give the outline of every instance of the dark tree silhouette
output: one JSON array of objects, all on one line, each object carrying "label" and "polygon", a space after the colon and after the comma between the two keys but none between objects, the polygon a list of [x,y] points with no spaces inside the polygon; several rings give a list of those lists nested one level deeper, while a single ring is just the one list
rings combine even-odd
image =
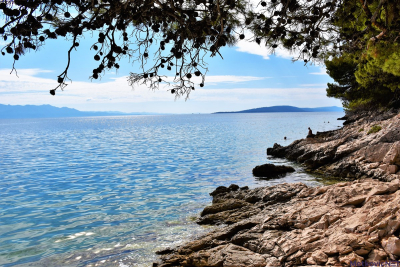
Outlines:
[{"label": "dark tree silhouette", "polygon": [[6,44],[1,50],[3,55],[11,54],[16,62],[22,54],[30,50],[35,50],[44,45],[46,39],[68,38],[71,43],[65,69],[58,77],[58,87],[49,91],[53,96],[58,88],[62,89],[66,86],[71,52],[75,49],[79,49],[79,41],[82,36],[89,33],[97,34],[98,38],[91,48],[96,51],[94,58],[99,64],[89,78],[98,79],[107,70],[119,67],[118,61],[125,56],[141,67],[142,73],[130,73],[129,84],[144,83],[154,89],[167,80],[161,73],[161,69],[169,70],[175,78],[169,91],[177,96],[187,96],[197,86],[192,80],[193,75],[203,77],[199,87],[204,87],[207,70],[206,57],[220,55],[221,47],[234,44],[237,40],[246,38],[251,41],[264,45],[273,52],[278,46],[294,51],[294,59],[309,62],[321,62],[333,57],[340,57],[344,52],[363,51],[380,41],[398,44],[400,24],[399,15],[400,3],[396,0],[261,0],[254,9],[246,0],[115,0],[111,1],[53,0],[36,1],[32,0],[7,0],[0,3],[0,9],[3,15],[0,33]]}]

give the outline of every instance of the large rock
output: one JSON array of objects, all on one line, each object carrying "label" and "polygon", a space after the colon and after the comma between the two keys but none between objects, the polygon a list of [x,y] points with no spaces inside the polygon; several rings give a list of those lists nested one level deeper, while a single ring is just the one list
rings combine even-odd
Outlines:
[{"label": "large rock", "polygon": [[391,237],[383,239],[382,242],[382,246],[387,253],[397,256],[400,256],[400,239],[394,236],[391,236]]},{"label": "large rock", "polygon": [[400,165],[400,141],[393,142],[390,148],[383,159],[383,162],[386,163],[391,164],[395,164]]},{"label": "large rock", "polygon": [[[220,219],[211,224],[229,224],[218,228],[206,235],[176,248],[163,251],[159,262],[154,266],[235,266],[239,267],[256,266],[348,266],[354,262],[400,260],[400,200],[399,179],[389,183],[371,179],[366,179],[313,188],[300,183],[279,185],[254,189],[220,188],[218,194],[213,195],[213,204],[204,210],[200,219],[216,216]],[[237,219],[233,223],[232,216]]]},{"label": "large rock", "polygon": [[263,165],[256,166],[252,171],[253,175],[257,177],[264,178],[272,178],[282,176],[286,174],[288,172],[294,172],[295,170],[293,167],[282,165],[267,164],[263,164]]}]

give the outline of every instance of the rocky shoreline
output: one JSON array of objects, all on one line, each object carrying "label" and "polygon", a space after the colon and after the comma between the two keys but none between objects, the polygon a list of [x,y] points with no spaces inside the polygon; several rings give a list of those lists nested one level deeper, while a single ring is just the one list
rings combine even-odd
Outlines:
[{"label": "rocky shoreline", "polygon": [[335,177],[346,178],[350,180],[358,179],[371,178],[378,179],[382,181],[391,181],[400,177],[399,167],[400,165],[400,115],[395,111],[389,111],[381,114],[371,113],[351,117],[346,121],[341,129],[325,132],[317,133],[314,138],[308,138],[294,141],[293,143],[285,147],[276,144],[271,148],[267,148],[267,155],[284,158],[304,164],[309,171],[329,177]]},{"label": "rocky shoreline", "polygon": [[253,189],[232,185],[228,187],[219,187],[210,194],[213,198],[212,205],[205,208],[198,220],[199,224],[220,225],[215,230],[198,239],[178,247],[159,251],[160,261],[152,266],[216,266],[303,266],[307,265],[322,266],[362,266],[400,260],[400,178],[398,170],[400,159],[400,116],[395,112],[349,117],[344,127],[338,130],[315,134],[314,138],[299,139],[286,147],[275,144],[273,148],[268,149],[268,154],[277,157],[284,157],[304,164],[310,171],[328,176],[340,177],[351,181],[327,186],[309,187],[302,183],[284,184]]}]

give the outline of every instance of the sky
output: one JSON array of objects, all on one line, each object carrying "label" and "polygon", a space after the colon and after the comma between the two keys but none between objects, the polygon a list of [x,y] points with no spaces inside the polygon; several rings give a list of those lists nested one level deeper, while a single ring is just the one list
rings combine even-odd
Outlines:
[{"label": "sky", "polygon": [[[15,66],[17,71],[11,73],[13,61],[11,55],[0,56],[0,104],[21,105],[39,105],[48,104],[58,107],[66,107],[73,108],[83,111],[111,111],[134,112],[175,113],[209,113],[223,111],[236,111],[254,108],[281,105],[304,107],[341,106],[341,102],[336,99],[326,97],[326,84],[334,81],[326,74],[324,66],[305,66],[303,62],[292,62],[292,55],[287,51],[277,49],[273,55],[264,47],[242,39],[233,47],[224,47],[221,51],[222,57],[205,58],[209,68],[204,88],[197,87],[186,101],[184,97],[177,99],[167,90],[171,87],[162,87],[154,91],[143,85],[132,87],[127,83],[127,77],[130,72],[138,71],[138,67],[127,59],[120,62],[120,68],[117,72],[113,71],[106,72],[100,80],[89,80],[93,68],[98,67],[93,59],[94,51],[89,49],[94,39],[90,36],[86,36],[79,41],[80,45],[72,54],[72,61],[68,76],[71,80],[63,91],[58,89],[55,96],[49,95],[49,90],[57,86],[57,76],[62,73],[67,63],[67,51],[70,44],[64,39],[46,40],[45,45],[35,52],[28,52],[17,61]],[[0,46],[5,45],[0,40]]]}]

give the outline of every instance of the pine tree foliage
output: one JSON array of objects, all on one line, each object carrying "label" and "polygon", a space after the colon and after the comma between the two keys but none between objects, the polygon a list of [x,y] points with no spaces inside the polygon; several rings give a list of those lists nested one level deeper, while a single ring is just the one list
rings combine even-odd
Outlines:
[{"label": "pine tree foliage", "polygon": [[353,54],[344,54],[340,57],[334,58],[326,62],[327,72],[335,81],[335,83],[328,83],[327,96],[341,99],[345,108],[355,111],[354,110],[375,108],[381,106],[398,105],[400,77],[384,71],[379,61],[374,58],[368,58],[362,62],[358,62]]},{"label": "pine tree foliage", "polygon": [[[338,12],[337,19],[334,24],[338,26],[341,37],[346,39],[342,48],[342,53],[334,55],[330,58],[326,58],[325,63],[327,67],[328,73],[334,79],[336,83],[332,84],[328,84],[327,95],[341,99],[345,107],[351,110],[380,107],[395,106],[399,106],[400,102],[400,69],[399,65],[400,61],[400,2],[387,0],[370,0],[368,1],[360,1],[357,5],[353,7],[349,4],[342,14]],[[343,79],[352,80],[351,85],[343,86],[341,83]],[[354,13],[347,12],[349,8]]]}]

